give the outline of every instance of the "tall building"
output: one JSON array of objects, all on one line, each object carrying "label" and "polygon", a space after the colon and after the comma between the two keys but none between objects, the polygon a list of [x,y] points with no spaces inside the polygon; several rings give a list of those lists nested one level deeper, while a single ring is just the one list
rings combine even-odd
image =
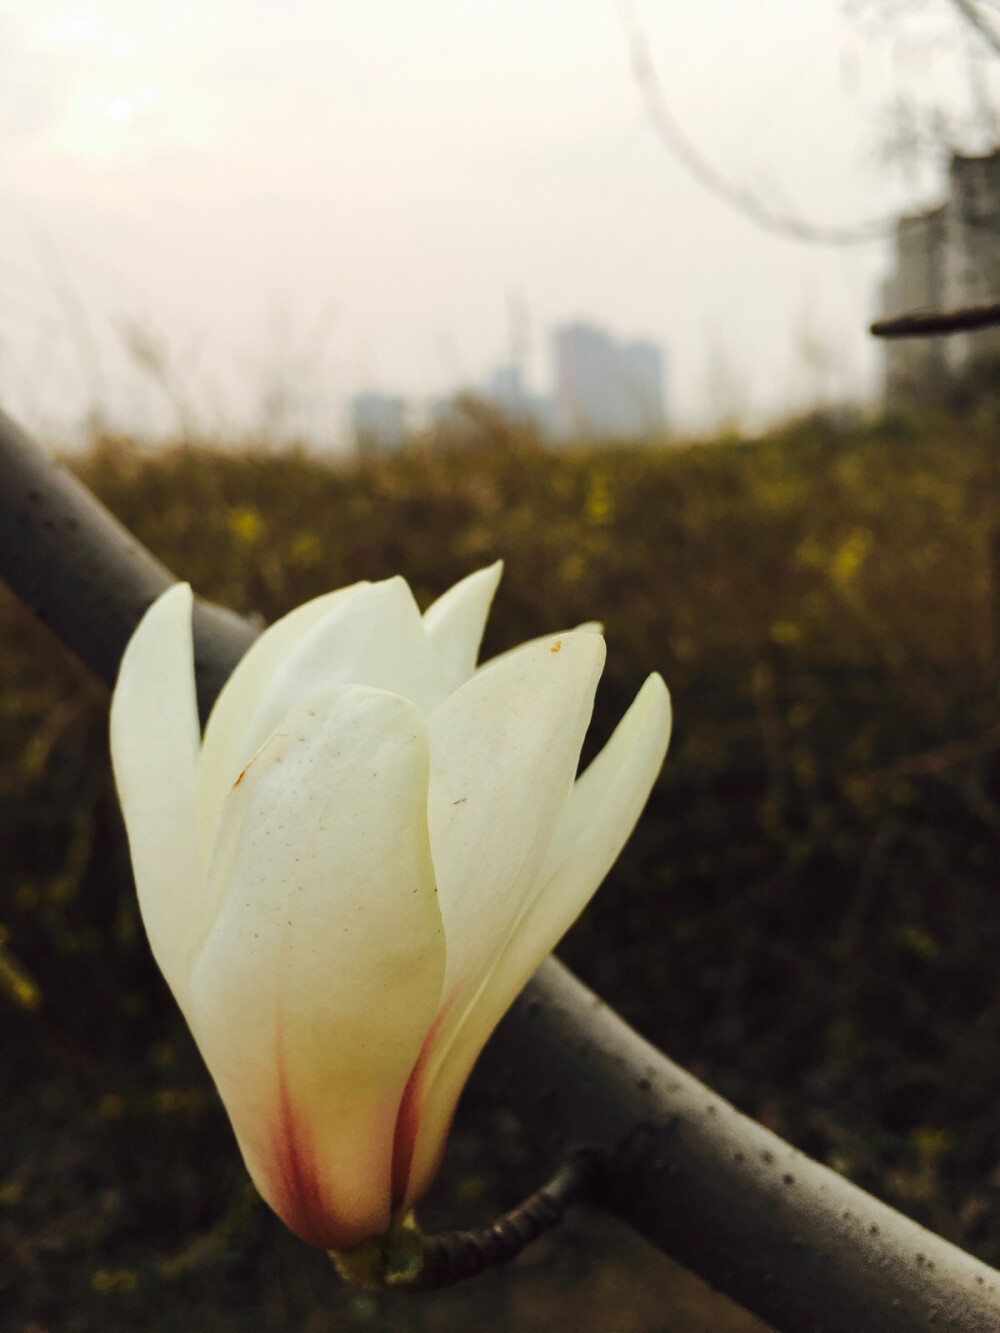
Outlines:
[{"label": "tall building", "polygon": [[482,391],[485,398],[503,410],[513,419],[522,415],[526,395],[519,367],[513,364],[505,364],[494,367],[484,379]]},{"label": "tall building", "polygon": [[557,430],[563,436],[643,436],[662,431],[665,425],[662,354],[658,346],[648,341],[621,342],[600,328],[580,321],[557,328],[554,334]]},{"label": "tall building", "polygon": [[[942,205],[919,214],[901,217],[896,228],[893,268],[882,284],[881,313],[884,318],[923,308],[946,309],[1000,298],[1000,150],[983,157],[953,156],[949,166],[947,199]],[[885,397],[890,401],[904,401],[945,386],[949,379],[977,362],[1000,359],[1000,328],[989,328],[944,336],[885,340],[883,347],[883,380]]]},{"label": "tall building", "polygon": [[406,401],[399,396],[369,391],[364,391],[353,396],[348,404],[351,428],[356,448],[360,454],[397,451],[404,445],[406,437]]},{"label": "tall building", "polygon": [[526,386],[520,368],[515,364],[503,364],[493,368],[484,380],[481,391],[483,397],[502,411],[509,421],[533,426],[546,435],[552,434],[554,420],[554,404],[551,397],[533,392]]}]

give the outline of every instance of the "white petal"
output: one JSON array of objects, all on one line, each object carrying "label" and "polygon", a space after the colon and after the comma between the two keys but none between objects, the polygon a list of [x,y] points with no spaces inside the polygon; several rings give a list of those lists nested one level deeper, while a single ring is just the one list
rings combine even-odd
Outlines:
[{"label": "white petal", "polygon": [[419,1115],[419,1130],[410,1174],[408,1199],[418,1198],[433,1177],[440,1148],[459,1096],[482,1046],[526,982],[581,912],[613,864],[632,831],[660,771],[669,740],[671,721],[670,698],[661,677],[655,674],[648,679],[606,746],[577,782],[561,818],[537,890],[518,921],[489,978],[465,1014],[427,1080]]},{"label": "white petal", "polygon": [[398,1108],[414,1061],[436,1014],[444,968],[444,944],[426,824],[428,746],[425,722],[412,702],[379,690],[349,685],[335,688],[292,711],[254,759],[226,803],[213,865],[211,890],[222,902],[207,914],[212,925],[191,979],[191,1026],[230,1116],[248,1168],[262,1194],[294,1231],[313,1243],[339,1249],[386,1227],[392,1202],[392,1164]]},{"label": "white petal", "polygon": [[254,754],[291,709],[333,685],[352,683],[371,685],[410,700],[426,714],[446,697],[449,688],[441,665],[428,640],[416,602],[405,580],[399,577],[365,586],[337,605],[305,634],[272,675],[248,724],[244,763]]},{"label": "white petal", "polygon": [[[427,1088],[434,1085],[438,1065],[466,1011],[487,978],[535,884],[559,816],[570,791],[605,654],[603,639],[590,633],[554,637],[504,657],[488,670],[478,672],[428,719],[431,742],[430,835],[447,944],[447,967],[440,1014],[408,1089],[409,1121],[417,1136],[398,1172],[411,1180],[414,1146],[418,1150],[417,1175],[421,1190],[429,1182],[446,1138],[451,1109],[435,1104],[428,1119],[424,1107]],[[408,1203],[417,1197],[411,1184],[406,1196]]]},{"label": "white petal", "polygon": [[314,625],[366,584],[357,583],[308,601],[275,622],[258,637],[237,665],[216,700],[205,729],[196,786],[200,852],[206,867],[223,802],[252,752],[246,753],[248,725],[262,694],[276,669]]},{"label": "white petal", "polygon": [[572,785],[605,655],[604,639],[594,634],[569,634],[529,646],[499,661],[491,670],[479,672],[440,706],[428,720],[431,744],[430,835],[448,947],[447,992],[479,985],[534,884]]},{"label": "white petal", "polygon": [[490,566],[475,572],[454,585],[428,608],[423,618],[428,637],[444,663],[453,689],[469,678],[474,670],[489,610],[503,570],[503,561],[497,561]]},{"label": "white petal", "polygon": [[[599,886],[631,834],[664,762],[672,729],[672,713],[669,692],[659,672],[650,674],[605,746],[576,781],[560,818],[542,870],[541,883],[547,887],[551,875],[570,873],[569,857],[581,870],[588,866],[599,876],[589,891],[579,888],[585,894],[565,930]],[[540,897],[552,898],[549,887],[542,888]]]},{"label": "white petal", "polygon": [[111,704],[110,735],[113,766],[128,837],[140,908],[153,954],[181,1007],[186,1008],[187,974],[185,959],[193,909],[203,891],[204,879],[197,857],[195,815],[195,778],[199,740],[192,643],[192,593],[188,584],[175,584],[148,608],[125,650]]},{"label": "white petal", "polygon": [[549,633],[526,641],[500,653],[480,665],[478,671],[486,670],[515,653],[519,652],[526,648],[539,644],[546,644],[557,638],[569,633],[591,633],[603,635],[604,631],[604,626],[602,622],[594,621],[587,621],[575,626],[570,630]]}]

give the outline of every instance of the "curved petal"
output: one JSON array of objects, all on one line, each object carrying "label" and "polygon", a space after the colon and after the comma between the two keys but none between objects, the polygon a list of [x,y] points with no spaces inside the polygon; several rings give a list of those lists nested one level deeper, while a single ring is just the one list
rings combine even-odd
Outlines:
[{"label": "curved petal", "polygon": [[[431,776],[428,814],[432,849],[448,950],[442,1009],[407,1090],[405,1117],[414,1131],[408,1142],[401,1136],[397,1181],[413,1179],[413,1152],[418,1149],[417,1177],[423,1186],[429,1182],[447,1133],[450,1112],[425,1123],[424,1095],[436,1080],[438,1066],[466,1012],[505,947],[512,928],[530,898],[560,814],[570,792],[605,653],[603,638],[587,632],[554,637],[499,659],[491,669],[478,672],[427,719],[431,741]],[[410,1187],[407,1202],[417,1197]]]},{"label": "curved petal", "polygon": [[603,749],[579,777],[562,812],[542,870],[539,897],[552,901],[559,896],[550,886],[556,875],[574,880],[576,870],[588,879],[592,872],[599,876],[588,891],[580,879],[576,892],[584,895],[561,935],[584,906],[619,855],[636,824],[664,762],[672,730],[672,712],[669,692],[659,672],[649,675]]},{"label": "curved petal", "polygon": [[407,1203],[419,1198],[433,1178],[458,1097],[485,1042],[523,986],[581,912],[613,864],[637,822],[662,766],[671,730],[670,696],[659,674],[650,675],[607,744],[576,783],[560,819],[539,879],[539,887],[517,922],[485,985],[476,997],[426,1081],[417,1119],[418,1129],[407,1193]]},{"label": "curved petal", "polygon": [[251,717],[246,720],[247,731],[244,750],[246,764],[291,709],[334,685],[352,683],[369,685],[409,699],[425,714],[447,697],[448,685],[440,663],[427,638],[417,604],[405,580],[397,577],[363,587],[338,604],[309,630],[271,676]]},{"label": "curved petal", "polygon": [[313,1244],[339,1249],[386,1228],[390,1215],[393,1142],[400,1098],[439,1003],[445,950],[426,823],[428,748],[426,725],[413,703],[380,690],[350,685],[333,688],[290,712],[238,781],[225,805],[211,873],[209,929],[191,975],[191,1026],[232,1121],[247,1166],[262,1195],[296,1233]]},{"label": "curved petal", "polygon": [[187,974],[184,962],[193,909],[202,891],[204,878],[197,857],[195,815],[195,777],[200,733],[195,692],[192,637],[192,593],[188,584],[176,584],[157,599],[145,613],[125,650],[111,704],[110,741],[115,778],[127,832],[141,913],[154,956],[182,1009],[186,1008]]},{"label": "curved petal", "polygon": [[555,634],[550,633],[525,641],[490,658],[479,666],[478,671],[487,670],[513,654],[521,651],[525,648],[538,644],[549,643],[555,638],[568,633],[594,633],[603,636],[604,626],[602,622],[596,621],[587,621],[574,626],[572,630],[562,631]]},{"label": "curved petal", "polygon": [[267,628],[254,642],[232,672],[213,706],[204,733],[196,786],[199,840],[203,864],[207,866],[222,805],[233,784],[250,755],[245,753],[247,726],[265,688],[282,661],[289,656],[308,631],[367,583],[357,583],[313,599],[296,608]]},{"label": "curved petal", "polygon": [[532,645],[498,662],[492,670],[479,672],[449,698],[427,719],[432,752],[428,818],[441,911],[449,946],[445,993],[479,986],[533,886],[572,786],[606,651],[602,637],[588,633],[569,634]]},{"label": "curved petal", "polygon": [[426,632],[444,665],[453,689],[472,676],[490,607],[503,571],[503,561],[499,561],[473,573],[454,585],[428,608],[423,617]]}]

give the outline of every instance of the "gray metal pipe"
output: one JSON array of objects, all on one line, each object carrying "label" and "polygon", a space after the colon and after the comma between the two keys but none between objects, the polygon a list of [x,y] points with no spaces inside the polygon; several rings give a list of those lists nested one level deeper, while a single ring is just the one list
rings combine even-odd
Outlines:
[{"label": "gray metal pipe", "polygon": [[[35,444],[8,416],[0,412],[0,575],[27,606],[105,683],[113,685],[125,645],[147,606],[176,579],[77,479]],[[194,612],[200,707],[203,719],[232,668],[259,632],[245,620],[228,610],[198,598]]]},{"label": "gray metal pipe", "polygon": [[575,1143],[594,1143],[615,1153],[608,1209],[666,1253],[784,1333],[996,1333],[1000,1328],[1000,1274],[813,1160],[737,1110],[649,1044],[553,957],[544,963],[497,1030],[477,1065],[477,1078],[527,1125],[532,1136],[555,1151]]}]

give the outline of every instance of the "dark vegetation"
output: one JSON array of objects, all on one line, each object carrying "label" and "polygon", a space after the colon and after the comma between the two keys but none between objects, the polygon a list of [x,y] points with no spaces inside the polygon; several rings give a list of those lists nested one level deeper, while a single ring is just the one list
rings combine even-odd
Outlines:
[{"label": "dark vegetation", "polygon": [[[168,565],[210,597],[270,620],[300,600],[355,579],[404,572],[422,602],[498,554],[507,564],[485,651],[598,616],[605,620],[610,651],[592,736],[602,741],[649,669],[660,668],[674,693],[677,731],[663,776],[629,849],[560,953],[580,974],[668,1053],[789,1140],[992,1263],[1000,1263],[1000,713],[1000,489],[996,480],[1000,417],[982,401],[959,417],[892,418],[848,431],[811,419],[747,443],[549,453],[490,417],[470,424],[468,440],[355,466],[326,466],[303,454],[249,455],[188,446],[150,454],[124,441],[102,441],[77,466],[88,483]],[[3,1109],[0,1143],[0,1311],[0,1328],[39,1331],[560,1327],[510,1314],[500,1279],[484,1278],[472,1305],[392,1303],[339,1290],[325,1259],[284,1234],[248,1187],[222,1112],[147,949],[136,910],[106,756],[106,693],[5,595],[0,605],[0,997]],[[508,1203],[543,1174],[515,1124],[471,1096],[428,1220],[458,1226]],[[539,1261],[568,1292],[614,1248],[574,1261],[557,1238]],[[736,1328],[738,1322],[675,1323],[662,1303],[628,1323],[625,1297],[617,1305],[621,1329]]]}]

